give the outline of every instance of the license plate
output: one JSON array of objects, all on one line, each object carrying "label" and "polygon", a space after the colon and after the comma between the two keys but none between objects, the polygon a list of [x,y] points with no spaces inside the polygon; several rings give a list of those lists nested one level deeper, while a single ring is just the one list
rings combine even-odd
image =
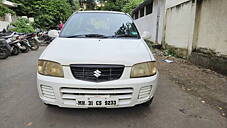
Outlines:
[{"label": "license plate", "polygon": [[76,106],[80,106],[93,107],[104,107],[113,106],[117,106],[118,104],[118,99],[116,98],[93,98],[95,97],[88,98],[84,97],[86,98],[76,98]]}]

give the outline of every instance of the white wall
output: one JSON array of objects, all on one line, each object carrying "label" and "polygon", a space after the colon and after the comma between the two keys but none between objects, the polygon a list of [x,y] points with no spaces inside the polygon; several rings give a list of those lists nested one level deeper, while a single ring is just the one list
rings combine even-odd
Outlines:
[{"label": "white wall", "polygon": [[3,0],[2,3],[4,5],[10,7],[17,7],[17,4],[6,0]]},{"label": "white wall", "polygon": [[227,55],[227,0],[204,0],[202,3],[200,18],[199,26],[198,31],[198,39],[196,43],[197,48],[206,48],[211,49],[223,55]]},{"label": "white wall", "polygon": [[141,35],[144,31],[148,31],[151,35],[150,34],[151,38],[148,40],[152,40],[150,41],[155,42],[156,31],[157,11],[157,0],[154,0],[153,7],[153,12],[150,14],[143,17],[140,17],[134,21],[136,25],[139,30],[139,31]]},{"label": "white wall", "polygon": [[[9,25],[12,21],[12,19],[11,14],[6,14],[2,19],[1,17],[0,24],[0,31],[1,31]],[[1,20],[2,20],[2,21],[1,22]]]},{"label": "white wall", "polygon": [[[177,48],[183,48],[188,50],[189,56],[193,48],[204,48],[211,49],[223,55],[227,55],[227,0],[199,0],[204,2],[200,5],[196,5],[196,0],[159,0],[160,8],[161,12],[160,13],[160,19],[159,30],[158,43],[162,43],[162,37],[166,43]],[[153,9],[153,13],[147,16],[135,20],[135,22],[138,27],[140,32],[147,31],[151,32],[151,41],[155,42],[156,38],[156,31],[158,7],[157,4],[158,4],[157,0],[154,0]]]},{"label": "white wall", "polygon": [[194,30],[194,26],[195,14],[194,16],[195,7],[194,7],[192,2],[191,1],[180,5],[167,9],[166,16],[166,22],[165,41],[167,44],[175,47],[180,48],[188,49],[192,44],[193,34]]},{"label": "white wall", "polygon": [[180,4],[190,1],[191,0],[167,0],[166,3],[166,8],[174,7]]},{"label": "white wall", "polygon": [[12,21],[12,15],[10,14],[5,14],[5,21],[11,23]]},{"label": "white wall", "polygon": [[0,31],[1,31],[5,28],[10,24],[9,22],[1,21],[0,22]]},{"label": "white wall", "polygon": [[144,31],[148,31],[150,34],[151,38],[149,40],[153,41],[154,43],[155,41],[155,31],[156,33],[155,29],[156,23],[154,19],[155,19],[157,18],[153,15],[155,14],[152,14],[145,16],[134,21],[141,35],[142,35]]},{"label": "white wall", "polygon": [[0,31],[7,27],[10,23],[15,21],[17,18],[17,16],[13,16],[10,14],[6,14],[5,16],[0,18]]},{"label": "white wall", "polygon": [[[159,0],[159,3],[158,2],[158,0],[154,0],[153,3],[153,12],[150,14],[143,17],[141,17],[135,20],[135,24],[136,24],[141,34],[145,31],[148,31],[151,35],[150,41],[151,40],[153,42],[159,43],[160,45],[162,40],[163,34],[163,29],[165,13],[165,0]],[[159,31],[158,34],[158,38],[157,42],[156,41],[156,36],[157,24],[158,8],[159,10],[160,8],[160,14],[158,30]],[[158,3],[159,4],[159,8],[158,7]]]},{"label": "white wall", "polygon": [[160,13],[159,22],[159,27],[158,32],[159,30],[158,35],[158,43],[161,44],[164,38],[163,39],[164,33],[165,20],[166,8],[166,0],[159,0]]}]

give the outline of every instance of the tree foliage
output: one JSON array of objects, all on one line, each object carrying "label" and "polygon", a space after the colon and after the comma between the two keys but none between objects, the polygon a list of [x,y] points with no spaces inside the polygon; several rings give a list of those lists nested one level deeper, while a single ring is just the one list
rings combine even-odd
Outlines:
[{"label": "tree foliage", "polygon": [[[45,29],[56,28],[60,21],[66,21],[68,17],[72,14],[73,11],[78,10],[83,7],[86,6],[86,10],[95,10],[93,9],[101,10],[118,11],[122,11],[127,13],[131,13],[132,10],[144,0],[10,0],[10,1],[21,4],[21,5],[13,10],[18,14],[16,15],[23,16],[34,17],[35,19],[35,26],[39,28]],[[5,12],[4,13],[8,12],[13,13],[6,9],[2,9],[0,4],[0,10],[6,10],[4,11],[0,11],[0,16],[4,14],[1,13]],[[104,6],[98,7],[96,4],[96,2],[100,2]]]},{"label": "tree foliage", "polygon": [[[83,10],[94,10],[96,6],[95,0],[79,0],[79,1],[81,8],[83,8]],[[85,5],[86,7],[85,9],[84,7]]]},{"label": "tree foliage", "polygon": [[10,9],[6,7],[1,4],[2,2],[2,0],[0,0],[0,16],[4,16],[5,14],[9,13],[14,15],[16,13]]},{"label": "tree foliage", "polygon": [[15,2],[21,4],[18,8],[15,8],[17,15],[23,16],[34,17],[35,19],[35,23],[36,27],[42,28],[44,29],[48,29],[56,27],[59,23],[61,21],[66,21],[67,19],[73,12],[72,6],[68,0],[12,0],[10,1]]},{"label": "tree foliage", "polygon": [[12,31],[22,33],[30,33],[35,31],[31,24],[30,24],[28,19],[24,18],[20,18],[18,19],[14,22],[10,24],[15,27],[11,29],[10,30]]},{"label": "tree foliage", "polygon": [[105,4],[106,5],[100,8],[101,10],[116,11],[122,11],[122,9],[126,3],[127,3],[131,0],[105,0],[104,2]]},{"label": "tree foliage", "polygon": [[143,0],[131,0],[127,3],[126,3],[122,9],[123,12],[131,14],[134,8],[135,9],[141,2],[142,4]]},{"label": "tree foliage", "polygon": [[68,0],[69,3],[74,11],[79,10],[80,9],[79,0]]},{"label": "tree foliage", "polygon": [[102,10],[117,11],[119,11],[131,14],[132,10],[137,6],[145,0],[98,0],[98,2],[103,3],[104,3],[104,6],[97,9]]}]

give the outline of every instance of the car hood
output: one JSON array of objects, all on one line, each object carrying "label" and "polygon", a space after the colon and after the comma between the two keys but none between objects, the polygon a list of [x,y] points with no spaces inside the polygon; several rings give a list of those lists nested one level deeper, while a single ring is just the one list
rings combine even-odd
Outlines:
[{"label": "car hood", "polygon": [[63,65],[78,64],[118,64],[127,66],[131,66],[137,63],[145,62],[154,60],[154,58],[147,46],[142,39],[101,39],[81,38],[56,38],[46,49],[41,56],[40,59],[49,60],[57,62]]}]

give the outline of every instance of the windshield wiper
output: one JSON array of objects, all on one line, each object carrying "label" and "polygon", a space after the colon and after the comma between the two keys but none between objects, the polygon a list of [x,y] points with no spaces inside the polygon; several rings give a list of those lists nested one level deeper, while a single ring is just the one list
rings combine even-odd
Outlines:
[{"label": "windshield wiper", "polygon": [[85,35],[72,35],[70,36],[62,36],[65,38],[79,38],[83,37],[84,39]]},{"label": "windshield wiper", "polygon": [[95,38],[93,37],[98,38],[139,38],[137,36],[125,35],[118,35],[108,36],[100,34],[82,34],[80,35],[65,36],[62,37],[66,38]]},{"label": "windshield wiper", "polygon": [[107,38],[109,37],[104,35],[98,34],[87,34],[84,36],[89,37],[98,37],[103,38]]},{"label": "windshield wiper", "polygon": [[107,36],[99,34],[86,34],[82,35],[83,34],[79,35],[75,35],[69,36],[64,36],[64,38],[91,38],[95,37],[100,38],[109,38],[109,36]]},{"label": "windshield wiper", "polygon": [[125,35],[116,35],[112,37],[119,38],[123,38],[121,37],[126,38],[138,38],[138,36]]}]

